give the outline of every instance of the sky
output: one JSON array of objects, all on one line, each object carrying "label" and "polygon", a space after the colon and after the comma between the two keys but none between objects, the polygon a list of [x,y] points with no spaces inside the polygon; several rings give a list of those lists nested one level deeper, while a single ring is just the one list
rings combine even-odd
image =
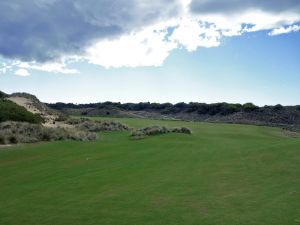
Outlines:
[{"label": "sky", "polygon": [[0,8],[0,90],[8,93],[19,92],[27,92],[35,95],[45,102],[63,102],[84,103],[109,101],[120,102],[204,102],[209,103],[222,102],[241,103],[252,102],[258,105],[300,105],[300,0],[164,0],[84,0],[33,0],[29,2],[21,0],[1,0]]}]

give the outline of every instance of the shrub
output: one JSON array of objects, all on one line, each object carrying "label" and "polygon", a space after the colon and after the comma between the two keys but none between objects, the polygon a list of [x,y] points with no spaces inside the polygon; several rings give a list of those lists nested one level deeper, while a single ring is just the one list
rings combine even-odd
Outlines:
[{"label": "shrub", "polygon": [[176,133],[193,134],[192,133],[192,132],[189,128],[183,127],[179,127],[181,128],[174,128],[170,131]]},{"label": "shrub", "polygon": [[162,134],[171,133],[171,132],[175,133],[179,133],[190,134],[192,133],[190,129],[185,127],[175,128],[170,128],[170,129],[163,126],[149,126],[151,127],[146,127],[141,129],[133,130],[131,134],[131,136],[136,137],[141,137],[157,135]]},{"label": "shrub", "polygon": [[231,104],[225,103],[221,103],[220,107],[220,111],[221,115],[227,115],[237,112],[241,111],[242,105],[238,104]]},{"label": "shrub", "polygon": [[58,122],[65,121],[68,119],[68,116],[62,113],[59,113],[57,118],[54,120]]},{"label": "shrub", "polygon": [[130,129],[126,126],[120,123],[112,121],[110,122],[103,121],[105,122],[99,121],[86,121],[76,126],[78,129],[85,130],[93,132],[108,131],[122,131]]},{"label": "shrub", "polygon": [[210,110],[209,106],[208,105],[204,103],[200,103],[198,106],[198,111],[197,109],[198,114],[207,114]]},{"label": "shrub", "polygon": [[13,144],[17,144],[18,142],[17,138],[15,136],[11,136],[10,138],[9,136],[9,143]]},{"label": "shrub", "polygon": [[282,110],[285,108],[280,104],[278,104],[274,106],[273,109],[277,111]]},{"label": "shrub", "polygon": [[90,120],[86,118],[81,118],[79,119],[71,119],[67,120],[67,123],[71,125],[75,125],[76,128],[82,130],[93,132],[108,131],[125,131],[130,129],[129,127],[125,125],[118,122],[112,121],[96,121]]},{"label": "shrub", "polygon": [[260,108],[252,103],[246,103],[242,106],[244,111],[247,112],[251,112],[256,110]]},{"label": "shrub", "polygon": [[2,136],[0,136],[0,145],[4,145],[5,143],[5,138]]},{"label": "shrub", "polygon": [[191,101],[188,105],[186,112],[190,113],[193,112],[194,112],[198,110],[198,107],[200,103],[192,102]]}]

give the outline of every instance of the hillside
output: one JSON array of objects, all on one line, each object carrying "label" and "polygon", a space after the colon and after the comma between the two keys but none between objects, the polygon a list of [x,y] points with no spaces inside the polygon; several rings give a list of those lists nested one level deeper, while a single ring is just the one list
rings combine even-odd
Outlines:
[{"label": "hillside", "polygon": [[61,120],[65,119],[64,114],[54,109],[49,108],[46,104],[42,103],[36,96],[26,93],[14,93],[6,97],[6,99],[20,106],[25,108],[28,112],[38,115],[43,118],[45,126],[50,127],[65,126],[65,124],[60,122]]},{"label": "hillside", "polygon": [[198,103],[179,103],[174,105],[169,103],[160,104],[156,103],[137,103],[139,104],[129,103],[123,104],[119,103],[105,102],[106,103],[84,104],[66,104],[64,103],[48,104],[49,107],[60,111],[69,115],[86,116],[107,116],[120,117],[143,118],[168,119],[175,119],[195,121],[217,122],[230,123],[252,124],[259,125],[279,126],[300,127],[300,106],[284,106],[280,105],[259,107],[251,103],[247,103],[243,105],[239,104],[219,103],[212,104]]},{"label": "hillside", "polygon": [[43,120],[41,116],[37,114],[35,114],[29,111],[24,107],[13,102],[6,98],[8,95],[2,92],[0,92],[0,122],[11,121],[27,122],[32,123],[39,123],[43,122]]}]

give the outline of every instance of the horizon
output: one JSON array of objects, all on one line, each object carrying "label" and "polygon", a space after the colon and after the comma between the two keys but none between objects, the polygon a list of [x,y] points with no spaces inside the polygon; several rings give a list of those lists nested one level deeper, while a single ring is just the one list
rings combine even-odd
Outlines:
[{"label": "horizon", "polygon": [[109,101],[127,103],[152,102],[163,103],[196,102],[211,103],[226,102],[243,104],[249,102],[259,106],[270,105],[300,105],[300,70],[299,66],[300,50],[300,6],[296,0],[291,0],[278,4],[255,1],[248,2],[234,1],[221,2],[214,0],[207,2],[195,0],[154,1],[146,3],[136,0],[114,2],[123,10],[119,10],[110,3],[99,1],[88,4],[77,1],[49,1],[37,0],[28,4],[13,0],[0,3],[2,30],[0,36],[0,89],[7,93],[26,92],[37,96],[41,101],[49,103],[61,102],[83,104]]}]

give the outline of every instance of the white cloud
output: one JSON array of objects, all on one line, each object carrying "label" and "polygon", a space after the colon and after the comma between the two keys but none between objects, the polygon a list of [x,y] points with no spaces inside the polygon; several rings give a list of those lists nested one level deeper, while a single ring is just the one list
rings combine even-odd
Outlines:
[{"label": "white cloud", "polygon": [[149,27],[139,32],[129,34],[121,37],[121,38],[113,40],[108,40],[100,41],[86,50],[86,54],[84,58],[88,60],[89,63],[100,65],[106,68],[115,67],[130,67],[153,66],[161,66],[166,58],[167,58],[171,50],[175,49],[177,46],[177,44],[173,42],[166,39],[166,37],[168,34],[167,27],[161,24]]},{"label": "white cloud", "polygon": [[282,27],[272,30],[269,34],[270,36],[281,35],[279,34],[284,34],[292,32],[296,32],[300,30],[300,26],[298,25],[292,25],[294,26]]},{"label": "white cloud", "polygon": [[65,62],[59,62],[61,63],[56,62],[52,63],[44,63],[44,64],[33,62],[27,63],[29,62],[21,62],[19,61],[15,63],[15,65],[16,67],[30,70],[34,70],[52,73],[72,74],[76,74],[80,72],[79,71],[75,69],[67,68],[67,66]]},{"label": "white cloud", "polygon": [[[300,14],[296,12],[285,11],[276,13],[252,8],[229,14],[217,13],[205,13],[199,14],[191,13],[188,9],[189,0],[182,0],[183,10],[182,14],[176,19],[164,22],[164,26],[161,30],[158,25],[154,25],[141,31],[122,36],[118,39],[114,40],[102,40],[87,49],[85,58],[91,63],[103,66],[107,68],[116,67],[161,66],[165,60],[173,49],[182,48],[190,52],[194,51],[201,47],[209,48],[220,46],[223,37],[238,36],[248,32],[254,32],[264,30],[274,30],[274,34],[284,31],[281,29],[277,32],[278,27],[295,24],[300,20]],[[286,27],[286,32],[298,30],[298,26]],[[154,32],[154,30],[160,30],[159,32]]]},{"label": "white cloud", "polygon": [[28,70],[24,69],[18,69],[15,71],[15,75],[26,77],[26,76],[30,76],[30,72],[29,74]]},{"label": "white cloud", "polygon": [[233,14],[229,15],[225,14],[204,14],[200,15],[194,14],[194,17],[199,21],[204,21],[210,24],[214,24],[222,33],[223,36],[230,36],[241,35],[246,32],[252,32],[264,30],[270,30],[275,29],[283,25],[291,25],[297,23],[300,19],[300,14],[287,12],[279,13],[276,14],[255,9],[251,9],[240,13],[241,14]]},{"label": "white cloud", "polygon": [[194,18],[189,18],[185,17],[187,18],[183,18],[175,29],[169,39],[177,43],[189,51],[189,52],[194,51],[199,47],[211,47],[218,46],[219,44],[219,38],[220,36],[218,32],[213,29],[215,28],[210,27],[206,27],[205,23],[201,25],[198,21],[193,19]]}]

